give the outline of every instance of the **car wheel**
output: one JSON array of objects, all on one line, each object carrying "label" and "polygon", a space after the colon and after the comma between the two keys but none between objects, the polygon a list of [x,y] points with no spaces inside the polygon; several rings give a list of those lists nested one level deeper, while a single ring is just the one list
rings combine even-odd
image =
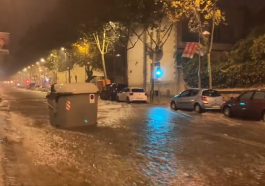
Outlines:
[{"label": "car wheel", "polygon": [[201,113],[202,111],[202,109],[200,105],[199,104],[195,104],[194,109],[197,113]]},{"label": "car wheel", "polygon": [[116,101],[119,102],[120,102],[119,98],[120,97],[116,96]]},{"label": "car wheel", "polygon": [[177,107],[175,102],[173,100],[170,105],[171,109],[173,110],[177,110]]},{"label": "car wheel", "polygon": [[265,123],[265,110],[263,113],[263,117],[262,115],[263,118],[262,118]]},{"label": "car wheel", "polygon": [[223,114],[227,117],[231,117],[232,116],[230,107],[225,107],[223,111]]},{"label": "car wheel", "polygon": [[129,96],[128,98],[127,96],[126,101],[129,105],[130,101]]}]

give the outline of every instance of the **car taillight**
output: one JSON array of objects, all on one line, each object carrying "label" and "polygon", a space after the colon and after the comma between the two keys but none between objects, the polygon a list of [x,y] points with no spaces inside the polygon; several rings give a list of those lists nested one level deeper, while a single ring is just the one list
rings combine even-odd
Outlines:
[{"label": "car taillight", "polygon": [[147,96],[147,93],[145,93],[145,96]]},{"label": "car taillight", "polygon": [[134,95],[132,94],[134,93],[129,93],[130,96]]},{"label": "car taillight", "polygon": [[204,96],[203,96],[200,98],[204,101],[207,101],[207,98]]}]

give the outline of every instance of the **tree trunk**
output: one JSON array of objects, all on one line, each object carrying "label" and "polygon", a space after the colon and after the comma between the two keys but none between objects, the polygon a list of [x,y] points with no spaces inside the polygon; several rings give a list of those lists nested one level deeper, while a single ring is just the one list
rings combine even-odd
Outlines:
[{"label": "tree trunk", "polygon": [[156,52],[157,51],[153,52],[153,57],[151,65],[151,85],[150,98],[150,102],[153,102],[154,100],[154,65],[156,57]]},{"label": "tree trunk", "polygon": [[57,72],[53,72],[53,83],[57,83]]},{"label": "tree trunk", "polygon": [[128,69],[127,54],[127,47],[128,46],[124,47],[123,51],[124,49],[123,53],[124,57],[123,56],[124,70],[124,83],[128,84]]},{"label": "tree trunk", "polygon": [[105,58],[104,54],[101,54],[102,61],[102,65],[104,74],[105,86],[107,85],[107,75],[105,63]]},{"label": "tree trunk", "polygon": [[209,88],[212,89],[212,75],[211,60],[211,53],[209,52],[208,51],[207,56],[208,67],[209,79]]},{"label": "tree trunk", "polygon": [[91,82],[91,79],[92,81],[95,76],[93,76],[93,66],[90,70],[90,66],[88,64],[87,66],[86,64],[85,69],[87,76],[86,82],[88,83]]},{"label": "tree trunk", "polygon": [[212,75],[211,60],[211,53],[213,45],[214,32],[215,26],[215,20],[216,2],[215,0],[214,6],[214,10],[213,8],[214,14],[212,20],[212,25],[211,32],[210,43],[208,49],[207,58],[209,73],[209,88],[212,89]]}]

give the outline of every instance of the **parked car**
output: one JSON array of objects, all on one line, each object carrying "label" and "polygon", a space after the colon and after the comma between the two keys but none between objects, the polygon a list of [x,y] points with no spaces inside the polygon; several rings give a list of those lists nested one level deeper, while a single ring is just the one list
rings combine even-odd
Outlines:
[{"label": "parked car", "polygon": [[113,83],[111,84],[107,84],[101,92],[100,94],[100,98],[103,100],[108,100],[115,101],[117,96],[117,93],[124,89],[126,86],[127,88],[127,84]]},{"label": "parked car", "polygon": [[225,116],[230,117],[234,116],[237,117],[246,117],[258,119],[263,119],[264,122],[265,120],[265,90],[252,90],[254,91],[250,91],[242,93],[239,97],[233,98],[222,105],[222,112]]},{"label": "parked car", "polygon": [[125,88],[117,94],[116,101],[126,101],[127,103],[136,102],[145,102],[146,104],[147,100],[147,95],[145,91],[143,90],[145,89],[134,87],[127,87]]},{"label": "parked car", "polygon": [[218,109],[220,110],[224,100],[220,93],[216,90],[210,89],[188,89],[172,98],[170,105],[173,110],[183,109],[187,109],[194,110],[199,113],[200,113],[204,110],[214,110]]}]

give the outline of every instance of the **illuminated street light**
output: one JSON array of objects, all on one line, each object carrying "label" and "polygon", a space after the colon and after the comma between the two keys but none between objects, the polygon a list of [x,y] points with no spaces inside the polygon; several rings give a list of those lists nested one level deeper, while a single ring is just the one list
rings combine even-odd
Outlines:
[{"label": "illuminated street light", "polygon": [[50,56],[53,56],[53,54],[50,54]]},{"label": "illuminated street light", "polygon": [[208,31],[204,31],[202,34],[206,36],[209,36],[210,34]]},{"label": "illuminated street light", "polygon": [[44,62],[45,61],[43,57],[41,60],[41,62]]},{"label": "illuminated street light", "polygon": [[66,49],[63,47],[60,49],[63,51]]},{"label": "illuminated street light", "polygon": [[36,62],[37,65],[39,65],[39,62]]}]

